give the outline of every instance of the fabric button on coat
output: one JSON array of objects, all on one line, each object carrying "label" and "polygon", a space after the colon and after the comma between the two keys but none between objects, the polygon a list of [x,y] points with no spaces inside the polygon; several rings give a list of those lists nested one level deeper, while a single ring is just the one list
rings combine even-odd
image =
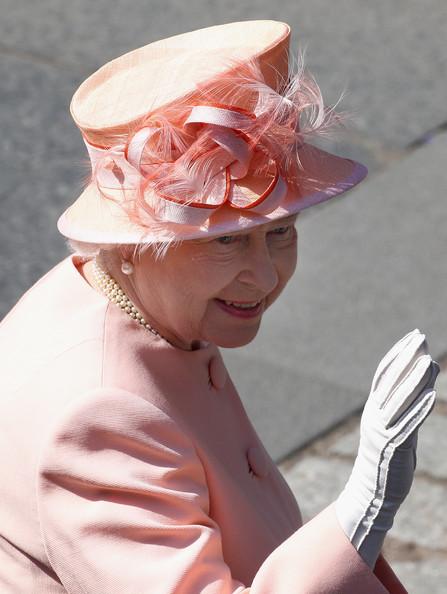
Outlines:
[{"label": "fabric button on coat", "polygon": [[262,450],[258,446],[253,446],[248,449],[247,454],[247,458],[250,466],[253,471],[257,476],[262,477],[266,477],[269,473],[268,462],[266,457]]},{"label": "fabric button on coat", "polygon": [[216,356],[210,359],[209,366],[209,374],[212,385],[217,389],[221,389],[224,387],[227,380],[227,372],[223,362],[220,357]]}]

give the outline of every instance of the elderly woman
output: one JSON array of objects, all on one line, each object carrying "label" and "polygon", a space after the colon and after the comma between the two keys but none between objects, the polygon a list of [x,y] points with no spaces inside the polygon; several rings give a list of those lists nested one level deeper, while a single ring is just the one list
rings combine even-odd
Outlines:
[{"label": "elderly woman", "polygon": [[290,489],[260,442],[225,368],[218,347],[241,347],[254,339],[266,309],[276,300],[295,271],[297,253],[296,215],[300,210],[348,190],[367,174],[361,164],[329,154],[304,141],[336,117],[322,105],[317,86],[301,67],[293,74],[288,73],[289,26],[273,21],[252,21],[212,27],[152,43],[108,63],[83,82],[73,97],[71,111],[88,149],[93,170],[86,189],[57,222],[75,252],[55,266],[24,295],[0,325],[2,371],[1,375],[0,586],[1,594],[201,594],[396,593],[405,591],[380,554],[382,542],[412,484],[417,431],[433,406],[437,366],[427,353],[424,337],[417,329],[398,342],[380,363],[362,416],[360,450],[345,489],[329,507],[305,525]]}]

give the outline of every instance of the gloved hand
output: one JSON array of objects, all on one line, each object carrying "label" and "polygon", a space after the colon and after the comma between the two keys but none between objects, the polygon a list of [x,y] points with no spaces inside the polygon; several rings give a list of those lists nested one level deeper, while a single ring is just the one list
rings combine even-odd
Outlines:
[{"label": "gloved hand", "polygon": [[360,442],[358,452],[350,478],[335,504],[336,515],[346,535],[368,565],[373,569],[381,549],[386,533],[392,526],[395,514],[411,488],[416,461],[417,431],[433,408],[436,394],[433,387],[440,368],[428,354],[424,335],[416,329],[396,343],[381,361],[374,376],[370,393],[363,411],[360,426]]}]

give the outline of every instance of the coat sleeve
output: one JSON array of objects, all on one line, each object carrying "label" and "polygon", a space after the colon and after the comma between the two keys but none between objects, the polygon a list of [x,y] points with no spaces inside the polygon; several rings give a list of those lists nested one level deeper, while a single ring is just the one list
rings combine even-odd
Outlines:
[{"label": "coat sleeve", "polygon": [[234,579],[223,557],[220,530],[209,514],[209,498],[205,472],[192,441],[176,422],[156,406],[136,395],[122,390],[101,388],[79,398],[67,408],[49,432],[39,456],[36,487],[41,534],[49,561],[69,594],[359,594],[384,594],[388,591],[362,560],[339,527],[332,505],[293,534],[268,556],[257,572],[252,584],[244,584]]}]

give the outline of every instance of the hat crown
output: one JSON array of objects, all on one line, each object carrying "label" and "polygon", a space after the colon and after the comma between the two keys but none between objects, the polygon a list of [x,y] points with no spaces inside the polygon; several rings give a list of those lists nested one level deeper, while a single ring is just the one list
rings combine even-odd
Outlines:
[{"label": "hat crown", "polygon": [[175,103],[194,92],[212,78],[229,71],[232,62],[257,58],[266,83],[275,88],[279,79],[287,77],[290,28],[286,23],[267,20],[256,20],[231,23],[205,28],[156,41],[127,53],[105,64],[83,82],[73,96],[70,107],[72,117],[84,136],[90,143],[102,147],[112,146],[116,138],[128,132],[150,113]]}]

